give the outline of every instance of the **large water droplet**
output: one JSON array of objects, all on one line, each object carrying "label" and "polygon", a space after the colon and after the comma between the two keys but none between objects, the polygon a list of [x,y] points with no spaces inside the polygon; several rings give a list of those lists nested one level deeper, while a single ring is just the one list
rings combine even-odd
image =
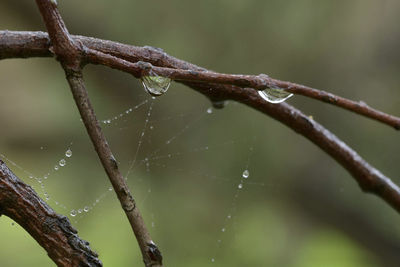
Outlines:
[{"label": "large water droplet", "polygon": [[171,81],[169,78],[155,75],[150,75],[152,76],[143,76],[141,79],[143,85],[146,91],[153,96],[159,96],[165,93],[168,89],[170,85]]},{"label": "large water droplet", "polygon": [[89,207],[87,206],[85,206],[83,210],[84,212],[88,212],[89,211]]},{"label": "large water droplet", "polygon": [[268,88],[262,91],[258,91],[258,94],[265,100],[271,103],[279,103],[283,102],[292,96],[293,96],[293,94],[288,92],[283,89],[277,88]]},{"label": "large water droplet", "polygon": [[71,210],[70,214],[73,218],[74,217],[77,215],[77,211],[75,210]]},{"label": "large water droplet", "polygon": [[72,156],[72,152],[71,149],[68,149],[65,153],[66,157],[71,157]]},{"label": "large water droplet", "polygon": [[59,165],[62,167],[66,165],[66,163],[65,159],[62,159],[59,161]]},{"label": "large water droplet", "polygon": [[243,171],[242,176],[243,178],[247,179],[249,176],[249,172],[247,169]]}]

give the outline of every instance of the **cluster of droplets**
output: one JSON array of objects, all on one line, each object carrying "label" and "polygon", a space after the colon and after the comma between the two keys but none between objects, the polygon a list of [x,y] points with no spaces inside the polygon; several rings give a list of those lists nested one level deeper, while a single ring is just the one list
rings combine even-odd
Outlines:
[{"label": "cluster of droplets", "polygon": [[117,120],[122,118],[128,115],[139,108],[148,103],[148,100],[145,100],[135,106],[128,109],[111,118],[103,120],[102,121],[103,124],[110,124]]}]

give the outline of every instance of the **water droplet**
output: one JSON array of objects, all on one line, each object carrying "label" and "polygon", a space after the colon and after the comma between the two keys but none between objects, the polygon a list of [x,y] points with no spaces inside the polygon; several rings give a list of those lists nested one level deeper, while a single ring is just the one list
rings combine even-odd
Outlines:
[{"label": "water droplet", "polygon": [[95,202],[98,203],[99,203],[99,199],[96,199]]},{"label": "water droplet", "polygon": [[242,176],[243,178],[247,179],[249,176],[249,172],[247,169],[243,171]]},{"label": "water droplet", "polygon": [[79,214],[82,213],[82,209],[78,209],[78,212]]},{"label": "water droplet", "polygon": [[107,190],[112,191],[113,190],[112,187],[108,187],[110,188]]},{"label": "water droplet", "polygon": [[155,226],[155,222],[152,222],[151,225],[153,229]]},{"label": "water droplet", "polygon": [[49,177],[46,175],[45,174],[43,178],[46,179]]},{"label": "water droplet", "polygon": [[215,259],[213,258],[212,257],[211,262],[215,262]]},{"label": "water droplet", "polygon": [[65,153],[66,157],[68,157],[68,158],[72,156],[72,152],[71,149],[68,149]]},{"label": "water droplet", "polygon": [[71,210],[70,215],[73,217],[75,217],[77,214],[76,210]]},{"label": "water droplet", "polygon": [[38,178],[37,182],[40,183],[42,183],[42,179],[40,178]]},{"label": "water droplet", "polygon": [[66,163],[65,159],[62,159],[59,161],[59,165],[62,167],[66,165]]},{"label": "water droplet", "polygon": [[229,215],[228,214],[227,219],[231,219],[231,215]]},{"label": "water droplet", "polygon": [[31,175],[28,177],[31,179],[35,178]]},{"label": "water droplet", "polygon": [[155,127],[151,125],[150,128],[150,130],[153,130],[154,128]]},{"label": "water droplet", "polygon": [[211,107],[207,109],[207,113],[210,114],[213,112],[212,108]]},{"label": "water droplet", "polygon": [[292,96],[294,95],[288,92],[283,89],[277,88],[268,88],[262,91],[258,91],[258,94],[265,100],[271,103],[279,103],[283,102]]},{"label": "water droplet", "polygon": [[83,210],[84,212],[88,212],[89,211],[89,207],[87,206],[85,206]]},{"label": "water droplet", "polygon": [[55,171],[59,170],[59,166],[57,165],[56,165],[54,166],[54,170],[57,170]]},{"label": "water droplet", "polygon": [[15,224],[16,223],[12,222],[11,225],[14,226]]},{"label": "water droplet", "polygon": [[238,189],[242,189],[243,188],[243,184],[240,183],[238,186]]},{"label": "water droplet", "polygon": [[143,76],[141,79],[143,85],[145,89],[150,95],[155,96],[159,96],[165,93],[168,89],[170,85],[171,81],[171,79],[153,74],[154,75],[147,76]]},{"label": "water droplet", "polygon": [[225,107],[226,103],[226,101],[212,101],[212,103],[213,107],[217,109],[221,109]]},{"label": "water droplet", "polygon": [[222,228],[221,231],[224,232],[227,230],[224,228]]}]

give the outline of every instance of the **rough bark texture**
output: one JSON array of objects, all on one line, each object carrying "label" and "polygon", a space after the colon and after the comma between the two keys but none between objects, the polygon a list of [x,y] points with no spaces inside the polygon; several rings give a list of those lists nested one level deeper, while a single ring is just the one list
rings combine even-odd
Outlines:
[{"label": "rough bark texture", "polygon": [[[216,73],[167,55],[161,49],[150,47],[138,47],[87,37],[69,35],[57,9],[56,1],[44,0],[36,0],[49,33],[37,32],[18,32],[0,31],[0,59],[11,58],[44,57],[56,56],[66,73],[67,79],[90,137],[128,218],[138,241],[146,266],[162,266],[161,253],[151,239],[140,214],[104,137],[88,97],[82,78],[82,66],[89,63],[100,64],[130,73],[139,78],[146,74],[151,70],[160,75],[166,76],[184,84],[208,97],[216,107],[223,107],[223,100],[235,100],[274,118],[308,139],[327,153],[346,169],[355,179],[363,191],[372,193],[384,200],[400,213],[400,189],[391,180],[369,164],[347,145],[324,127],[295,108],[285,103],[279,104],[270,104],[260,97],[257,91],[276,86],[290,92],[303,95],[341,107],[389,125],[400,130],[400,119],[369,107],[365,103],[352,101],[329,93],[298,84],[273,79],[265,75],[236,75]],[[32,189],[22,185],[1,161],[0,200],[0,212],[15,219],[22,226],[48,251],[50,257],[60,266],[75,266],[85,262],[86,266],[93,266],[101,264],[90,250],[84,241],[77,241],[76,231],[68,224],[66,218],[55,214],[44,202],[39,199]],[[83,252],[75,253],[74,248],[81,248]],[[56,232],[56,237],[47,235]],[[33,200],[38,204],[32,205]]]},{"label": "rough bark texture", "polygon": [[71,225],[67,217],[58,214],[40,198],[32,188],[24,183],[10,171],[3,161],[0,160],[0,215],[5,215],[11,218],[25,229],[47,252],[50,258],[59,266],[103,266],[97,254],[90,249],[88,242],[79,238],[76,231]]}]

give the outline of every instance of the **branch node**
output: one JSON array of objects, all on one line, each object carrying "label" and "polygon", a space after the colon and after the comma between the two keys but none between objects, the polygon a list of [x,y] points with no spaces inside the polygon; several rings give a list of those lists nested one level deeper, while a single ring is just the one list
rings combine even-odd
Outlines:
[{"label": "branch node", "polygon": [[147,252],[149,256],[150,259],[154,262],[158,264],[162,264],[162,256],[161,252],[158,248],[156,244],[152,241],[146,245],[148,246]]}]

